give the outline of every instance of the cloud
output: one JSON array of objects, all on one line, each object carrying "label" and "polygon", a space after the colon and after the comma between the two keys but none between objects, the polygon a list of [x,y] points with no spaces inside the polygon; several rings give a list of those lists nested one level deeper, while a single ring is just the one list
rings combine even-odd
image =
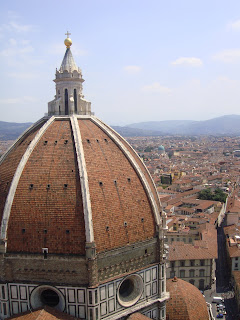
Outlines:
[{"label": "cloud", "polygon": [[214,55],[213,58],[215,60],[217,60],[228,63],[240,62],[240,49],[226,49]]},{"label": "cloud", "polygon": [[140,72],[141,71],[141,67],[136,65],[128,65],[130,66],[125,66],[124,69],[127,73],[131,74],[135,74]]},{"label": "cloud", "polygon": [[[8,11],[7,16],[8,22],[4,23],[0,25],[0,38],[2,38],[6,37],[6,32],[7,33],[10,33],[21,36],[24,34],[28,33],[30,31],[34,31],[38,28],[34,25],[26,24],[22,24],[17,21],[22,18],[19,15],[12,11]],[[7,35],[8,38],[10,36],[8,35]]]},{"label": "cloud", "polygon": [[15,72],[13,73],[8,73],[7,76],[12,78],[19,79],[30,79],[37,78],[37,77],[36,73],[24,73],[18,72],[20,73]]},{"label": "cloud", "polygon": [[33,25],[25,25],[17,23],[13,21],[10,21],[9,23],[1,25],[0,29],[2,33],[5,31],[7,31],[15,33],[25,33],[31,31],[35,28]]},{"label": "cloud", "polygon": [[143,89],[144,92],[153,93],[164,93],[168,94],[172,92],[172,89],[169,88],[165,86],[163,86],[158,82],[154,82],[156,83],[153,83],[149,85],[144,86]]},{"label": "cloud", "polygon": [[0,104],[19,104],[32,103],[37,101],[36,98],[29,96],[25,96],[21,97],[15,98],[10,98],[0,99]]},{"label": "cloud", "polygon": [[234,21],[228,24],[228,28],[233,30],[236,31],[240,31],[240,20],[235,20],[237,21]]},{"label": "cloud", "polygon": [[202,66],[203,63],[201,59],[194,57],[181,57],[177,59],[174,61],[170,63],[173,65],[187,65],[191,66],[196,67]]},{"label": "cloud", "polygon": [[34,48],[30,45],[21,45],[21,43],[17,43],[17,41],[15,41],[15,43],[13,38],[11,43],[10,41],[10,46],[7,48],[1,51],[0,50],[0,55],[5,57],[16,56],[20,57],[21,56],[27,54],[25,53],[30,53],[34,51]]}]

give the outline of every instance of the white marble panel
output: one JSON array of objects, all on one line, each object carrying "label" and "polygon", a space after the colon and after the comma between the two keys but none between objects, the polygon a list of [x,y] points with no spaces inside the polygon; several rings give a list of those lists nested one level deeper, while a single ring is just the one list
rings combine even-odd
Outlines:
[{"label": "white marble panel", "polygon": [[100,299],[101,301],[106,299],[106,286],[102,286],[101,288],[100,286]]},{"label": "white marble panel", "polygon": [[149,297],[151,294],[151,285],[149,284],[145,286],[145,289],[146,297]]},{"label": "white marble panel", "polygon": [[82,303],[81,304],[85,303],[85,293],[83,289],[79,289],[78,291],[77,289],[78,295],[78,303]]},{"label": "white marble panel", "polygon": [[78,306],[78,311],[80,320],[81,319],[85,319],[86,317],[86,313],[85,306]]},{"label": "white marble panel", "polygon": [[71,303],[75,303],[75,290],[73,289],[67,289],[68,297],[68,302]]},{"label": "white marble panel", "polygon": [[150,282],[151,280],[151,270],[147,270],[145,273],[145,279],[146,283]]},{"label": "white marble panel", "polygon": [[112,300],[109,300],[108,305],[108,309],[109,313],[113,312],[115,309],[115,303],[114,299],[110,299]]},{"label": "white marble panel", "polygon": [[28,310],[28,303],[26,302],[21,302],[21,312],[24,312]]},{"label": "white marble panel", "polygon": [[156,280],[157,278],[157,268],[156,267],[152,269],[152,280]]},{"label": "white marble panel", "polygon": [[152,313],[152,317],[153,319],[157,319],[157,309],[153,309]]},{"label": "white marble panel", "polygon": [[156,294],[157,292],[157,281],[156,281],[152,283],[152,295]]},{"label": "white marble panel", "polygon": [[12,310],[13,314],[18,314],[19,312],[19,303],[16,301],[12,301],[11,305],[12,303]]},{"label": "white marble panel", "polygon": [[11,294],[11,299],[18,299],[17,285],[16,287],[16,285],[12,285],[10,286]]},{"label": "white marble panel", "polygon": [[26,286],[21,286],[19,287],[20,291],[20,299],[22,300],[26,300],[27,298],[27,290]]},{"label": "white marble panel", "polygon": [[114,295],[114,284],[112,283],[108,285],[108,296],[111,297]]},{"label": "white marble panel", "polygon": [[76,316],[76,306],[74,305],[68,305],[69,314],[73,316]]},{"label": "white marble panel", "polygon": [[108,314],[107,313],[107,304],[108,303],[104,302],[100,304],[100,310],[101,316]]}]

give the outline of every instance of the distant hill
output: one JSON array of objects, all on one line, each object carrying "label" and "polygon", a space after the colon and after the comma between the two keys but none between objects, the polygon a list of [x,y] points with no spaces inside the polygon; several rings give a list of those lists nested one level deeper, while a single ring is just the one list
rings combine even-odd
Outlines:
[{"label": "distant hill", "polygon": [[23,133],[26,129],[32,125],[32,123],[18,123],[6,122],[0,121],[0,140],[13,140],[17,139],[17,137]]},{"label": "distant hill", "polygon": [[128,125],[126,127],[139,129],[159,131],[163,134],[167,134],[174,135],[172,134],[189,135],[240,135],[240,115],[228,115],[203,121],[198,121],[184,120],[180,121],[176,120],[172,121],[155,121],[136,123]]},{"label": "distant hill", "polygon": [[[112,126],[117,132],[126,137],[131,136],[151,136],[174,135],[235,135],[240,135],[240,115],[228,115],[203,121],[183,120],[155,121],[143,122],[130,124],[126,126]],[[13,123],[0,121],[0,140],[14,140],[29,127],[33,123]]]},{"label": "distant hill", "polygon": [[136,123],[130,124],[124,127],[127,127],[139,129],[155,131],[160,131],[166,133],[170,132],[174,129],[177,131],[181,131],[182,129],[183,128],[196,122],[197,121],[187,120],[169,120],[165,121],[153,121]]},{"label": "distant hill", "polygon": [[119,126],[113,126],[111,127],[121,135],[126,137],[143,136],[160,136],[164,135],[164,133],[159,131],[151,130],[152,129],[148,130],[139,128],[134,128],[126,126],[123,127]]}]

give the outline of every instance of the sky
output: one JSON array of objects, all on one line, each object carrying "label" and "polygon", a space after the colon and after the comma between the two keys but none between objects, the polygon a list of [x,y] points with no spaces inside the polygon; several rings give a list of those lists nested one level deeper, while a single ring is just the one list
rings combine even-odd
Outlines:
[{"label": "sky", "polygon": [[53,99],[55,94],[55,85],[53,81],[56,68],[60,67],[65,51],[64,41],[67,31],[71,32],[72,45],[71,49],[76,63],[82,70],[84,80],[83,91],[86,99],[92,102],[92,110],[96,116],[110,125],[124,125],[137,122],[171,120],[203,120],[230,114],[240,114],[240,0],[180,0],[83,0],[72,0],[68,1],[56,0],[12,0],[0,2],[0,68],[1,72],[0,83],[0,120],[12,122],[35,122],[47,113],[47,103]]}]

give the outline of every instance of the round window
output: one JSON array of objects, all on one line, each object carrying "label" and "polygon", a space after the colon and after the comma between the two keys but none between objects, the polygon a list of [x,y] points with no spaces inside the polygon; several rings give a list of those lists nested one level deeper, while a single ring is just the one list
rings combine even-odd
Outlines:
[{"label": "round window", "polygon": [[50,289],[48,289],[41,292],[40,299],[43,304],[48,306],[53,307],[57,306],[59,302],[59,298],[58,294],[54,291]]},{"label": "round window", "polygon": [[52,307],[62,312],[65,308],[65,300],[61,292],[56,288],[51,286],[44,285],[42,286],[37,287],[32,291],[30,299],[31,306],[34,310],[35,309],[42,307],[45,305]]},{"label": "round window", "polygon": [[138,275],[136,273],[125,278],[120,284],[118,289],[117,296],[119,302],[122,306],[127,307],[131,306],[137,302],[141,296],[143,291],[143,282],[142,278]]}]

